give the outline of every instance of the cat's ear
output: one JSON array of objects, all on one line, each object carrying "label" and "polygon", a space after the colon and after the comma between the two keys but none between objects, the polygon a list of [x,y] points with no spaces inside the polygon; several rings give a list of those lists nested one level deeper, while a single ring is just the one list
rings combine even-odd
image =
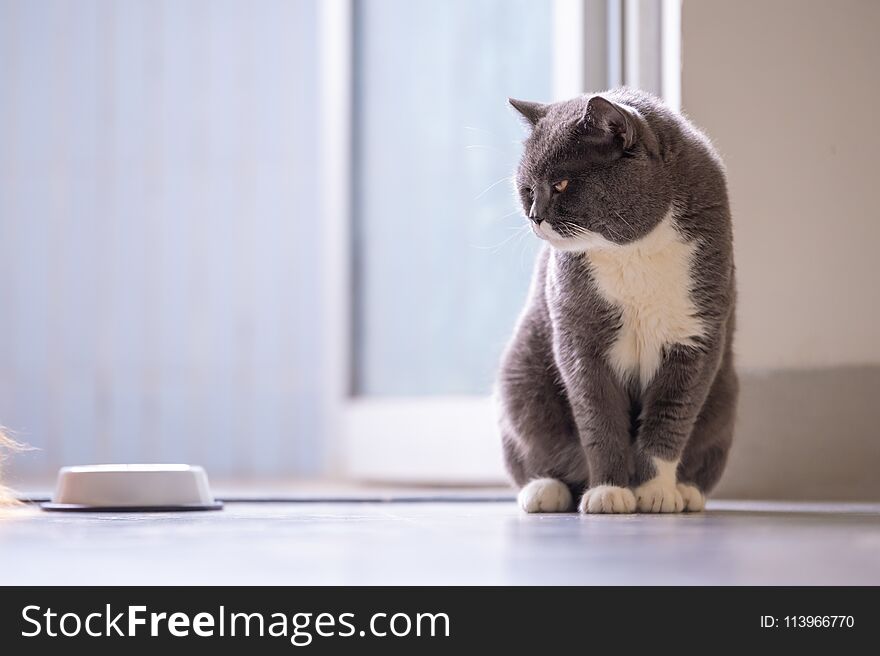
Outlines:
[{"label": "cat's ear", "polygon": [[635,121],[627,109],[600,96],[593,96],[589,101],[582,121],[588,129],[596,130],[600,135],[609,136],[613,138],[619,136],[622,140],[624,150],[629,149],[634,143],[636,139]]},{"label": "cat's ear", "polygon": [[509,103],[528,123],[532,128],[536,125],[538,121],[546,115],[549,106],[544,104],[535,102],[520,100],[512,98],[508,98]]}]

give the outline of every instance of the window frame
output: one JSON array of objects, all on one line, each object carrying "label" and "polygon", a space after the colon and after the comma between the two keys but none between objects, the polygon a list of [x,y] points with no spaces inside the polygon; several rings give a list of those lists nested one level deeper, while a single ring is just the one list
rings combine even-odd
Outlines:
[{"label": "window frame", "polygon": [[[322,0],[319,11],[320,152],[322,324],[325,328],[323,354],[323,433],[326,437],[324,469],[328,476],[353,480],[415,484],[499,484],[506,481],[493,404],[489,396],[370,397],[353,395],[353,333],[352,236],[353,74],[353,0]],[[680,103],[680,0],[553,0],[553,99],[570,97],[591,89],[605,89],[627,83],[660,94],[677,110]]]}]

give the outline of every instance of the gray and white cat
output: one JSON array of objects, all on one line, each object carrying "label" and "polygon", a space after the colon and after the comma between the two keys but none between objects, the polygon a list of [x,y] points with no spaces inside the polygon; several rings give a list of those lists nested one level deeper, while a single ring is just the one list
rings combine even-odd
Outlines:
[{"label": "gray and white cat", "polygon": [[732,438],[738,383],[733,362],[735,284],[731,222],[723,165],[707,137],[684,118],[648,94],[625,88],[551,104],[509,100],[530,128],[516,180],[521,203],[536,235],[548,243],[538,257],[529,297],[503,359],[496,391],[500,407],[500,426],[507,468],[520,489],[518,502],[526,512],[563,512],[573,510],[577,496],[581,513],[599,513],[699,511],[722,473]]}]

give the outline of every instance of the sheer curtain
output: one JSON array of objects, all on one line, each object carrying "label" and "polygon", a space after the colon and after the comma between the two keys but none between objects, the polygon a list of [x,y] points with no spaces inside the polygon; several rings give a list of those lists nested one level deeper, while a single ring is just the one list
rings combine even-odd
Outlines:
[{"label": "sheer curtain", "polygon": [[0,422],[37,450],[16,458],[13,474],[48,473],[61,464],[115,461],[186,461],[204,463],[213,475],[314,473],[322,461],[321,425],[317,410],[320,390],[317,258],[315,246],[316,180],[316,0],[67,2],[63,0],[0,0]]}]

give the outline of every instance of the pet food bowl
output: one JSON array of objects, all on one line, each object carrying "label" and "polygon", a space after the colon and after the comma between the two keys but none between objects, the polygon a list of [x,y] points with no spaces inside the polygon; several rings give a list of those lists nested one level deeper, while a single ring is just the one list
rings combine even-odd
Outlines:
[{"label": "pet food bowl", "polygon": [[223,505],[213,498],[206,473],[202,467],[178,464],[114,464],[64,467],[59,470],[55,492],[51,502],[42,504],[42,509],[50,511],[129,512],[218,510]]}]

